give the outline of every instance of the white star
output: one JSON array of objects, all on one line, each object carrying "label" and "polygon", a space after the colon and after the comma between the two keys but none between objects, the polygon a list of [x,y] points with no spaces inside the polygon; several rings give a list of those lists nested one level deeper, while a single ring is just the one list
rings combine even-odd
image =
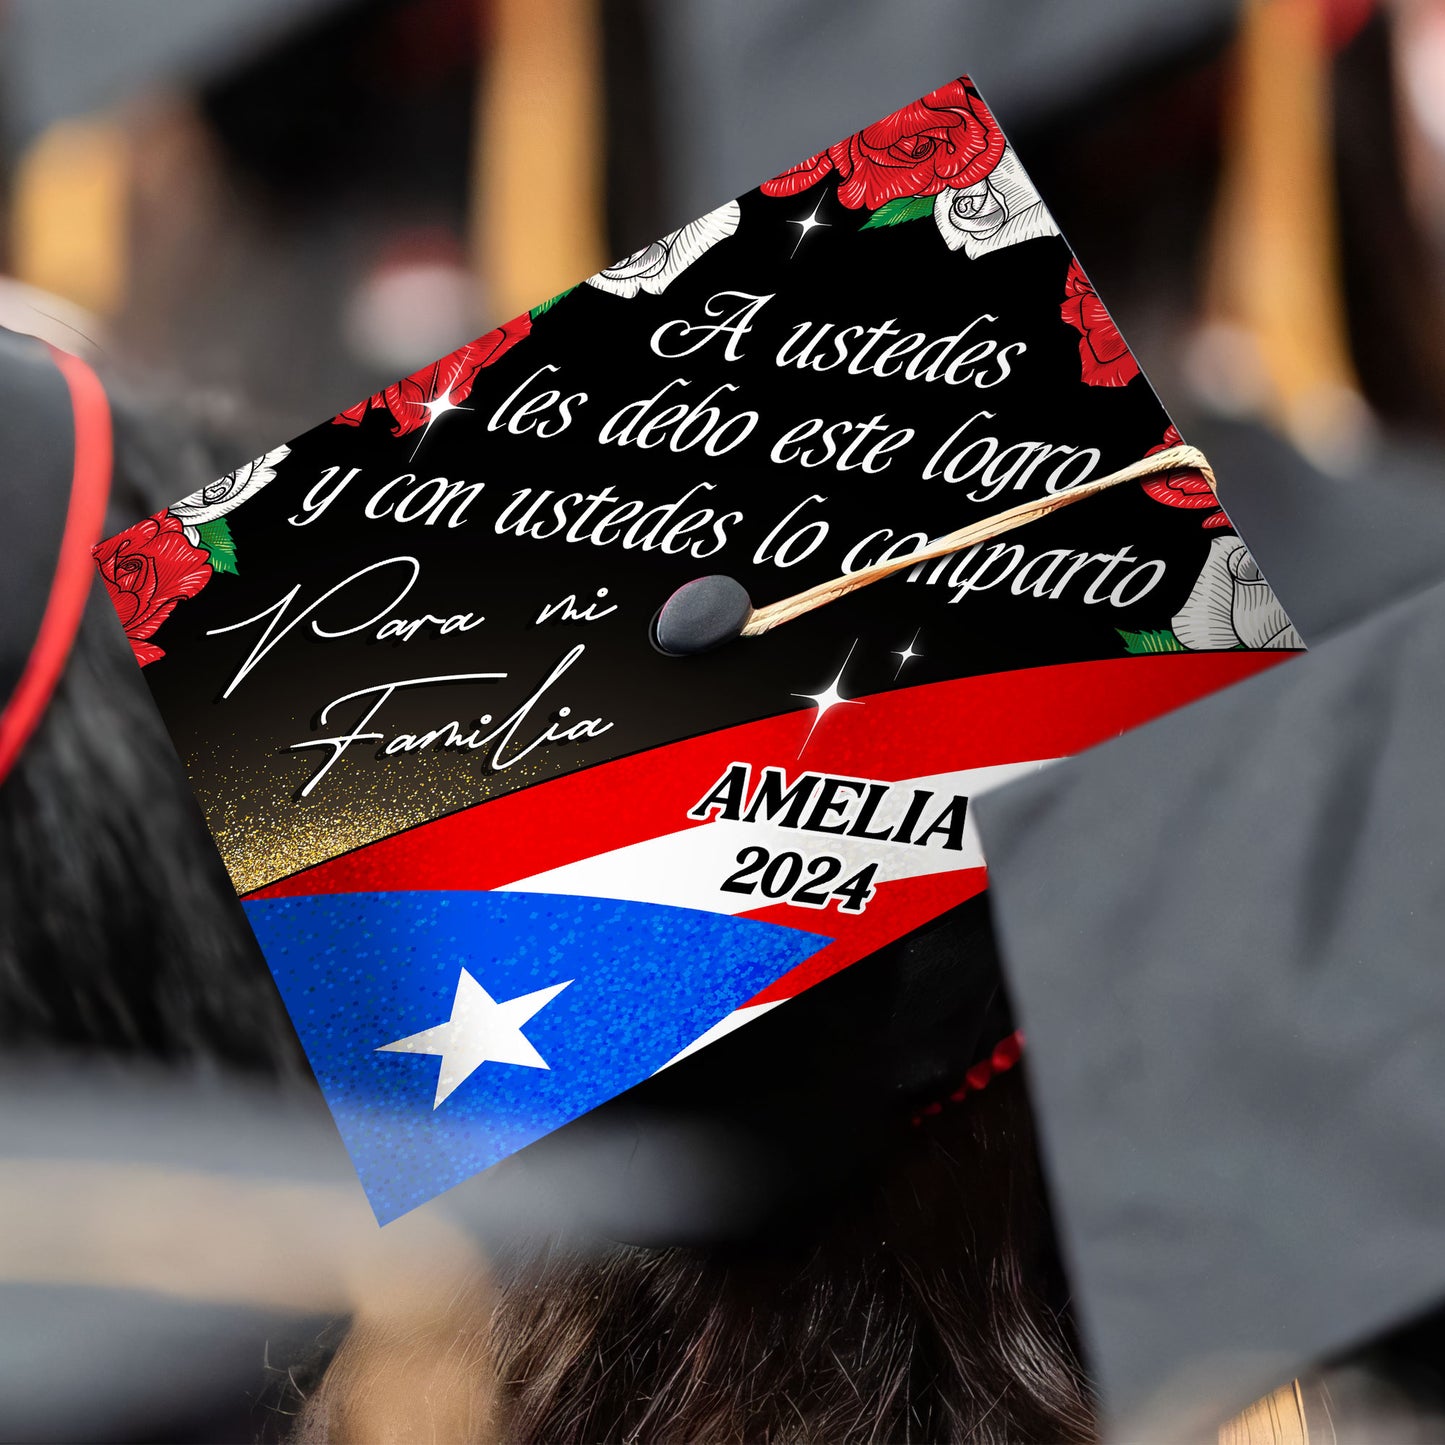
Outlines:
[{"label": "white star", "polygon": [[900,657],[900,662],[895,675],[895,681],[901,673],[903,666],[915,657],[922,656],[921,652],[916,651],[914,645],[917,641],[921,630],[915,632],[914,637],[904,649],[894,650],[892,654]]},{"label": "white star", "polygon": [[824,198],[820,197],[813,211],[809,216],[796,220],[789,220],[788,223],[799,227],[800,233],[790,257],[796,256],[797,251],[802,241],[815,228],[828,228],[832,223],[824,223],[817,219]]},{"label": "white star", "polygon": [[522,1032],[522,1026],[571,983],[570,979],[501,1003],[496,1002],[464,967],[460,975],[449,1021],[379,1047],[376,1051],[440,1055],[441,1063],[433,1109],[438,1107],[486,1061],[548,1070],[549,1066]]},{"label": "white star", "polygon": [[845,671],[857,644],[856,639],[836,677],[824,690],[817,694],[806,694],[794,693],[793,696],[805,698],[813,703],[816,709],[814,718],[803,744],[799,751],[799,757],[806,748],[816,728],[826,714],[836,705],[861,705],[854,700],[843,697],[838,690]]}]

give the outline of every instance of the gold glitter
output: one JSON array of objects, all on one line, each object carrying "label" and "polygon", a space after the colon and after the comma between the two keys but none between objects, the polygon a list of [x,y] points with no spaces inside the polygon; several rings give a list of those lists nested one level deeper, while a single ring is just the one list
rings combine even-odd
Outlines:
[{"label": "gold glitter", "polygon": [[[245,894],[306,868],[413,826],[424,823],[570,770],[571,759],[532,764],[524,762],[503,772],[492,772],[476,757],[442,753],[418,755],[390,764],[356,758],[347,770],[335,769],[309,797],[299,800],[281,789],[280,767],[275,791],[260,792],[251,782],[254,773],[240,765],[238,754],[218,742],[209,755],[193,754],[186,760],[196,795],[238,893]],[[296,781],[298,789],[308,773],[298,767]]]}]

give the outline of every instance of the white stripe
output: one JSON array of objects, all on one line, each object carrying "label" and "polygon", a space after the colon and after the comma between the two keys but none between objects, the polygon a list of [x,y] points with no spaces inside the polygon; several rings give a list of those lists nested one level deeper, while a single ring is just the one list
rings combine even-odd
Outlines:
[{"label": "white stripe", "polygon": [[[646,840],[511,882],[498,890],[624,899],[731,915],[765,907],[771,901],[759,893],[745,894],[723,890],[720,885],[737,870],[740,850],[756,844],[774,853],[792,851],[806,858],[827,854],[843,859],[840,880],[877,861],[877,883],[979,867],[984,861],[971,810],[964,827],[961,850],[824,834],[763,823],[715,821]],[[938,809],[954,793],[971,798],[1047,765],[1053,758],[959,771],[895,782],[895,792],[875,821],[875,828],[886,827],[890,815],[896,821],[914,788],[939,793]],[[814,910],[799,908],[800,924]]]}]

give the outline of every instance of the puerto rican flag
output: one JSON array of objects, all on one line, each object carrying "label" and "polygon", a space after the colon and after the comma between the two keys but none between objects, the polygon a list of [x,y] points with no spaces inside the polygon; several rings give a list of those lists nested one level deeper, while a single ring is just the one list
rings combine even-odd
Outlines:
[{"label": "puerto rican flag", "polygon": [[[245,907],[380,1222],[395,1218],[984,889],[985,863],[966,803],[927,845],[886,836],[920,794],[933,814],[1279,662],[1287,654],[1234,652],[1137,657],[1039,668],[889,691],[826,708],[809,707],[663,746],[528,787],[372,843],[247,895]],[[699,808],[730,775],[754,785],[770,767],[790,785],[805,774],[853,780],[852,799],[871,784],[879,799],[867,826],[849,831],[841,805],[813,830],[802,810]]]}]

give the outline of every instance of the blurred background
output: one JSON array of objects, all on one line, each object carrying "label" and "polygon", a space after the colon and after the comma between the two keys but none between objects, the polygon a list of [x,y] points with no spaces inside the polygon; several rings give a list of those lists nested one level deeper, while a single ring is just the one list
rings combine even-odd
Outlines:
[{"label": "blurred background", "polygon": [[[38,333],[159,391],[208,398],[238,421],[217,472],[331,414],[964,70],[974,77],[1185,435],[1226,423],[1251,439],[1237,478],[1291,455],[1307,468],[1303,486],[1401,478],[1436,492],[1445,427],[1445,0],[682,0],[0,0],[0,325]],[[246,1103],[249,1134],[197,1104],[197,1120],[150,1125],[160,1106],[145,1097],[126,1115],[177,1159],[314,1186],[308,1234],[295,1201],[237,1195],[230,1216],[182,1196],[170,1213],[252,1240],[274,1273],[214,1288],[271,1311],[261,1319],[180,1314],[138,1327],[135,1309],[86,1304],[84,1344],[72,1310],[50,1331],[32,1300],[0,1335],[0,1401],[17,1438],[97,1438],[96,1419],[137,1421],[126,1439],[252,1438],[258,1362],[296,1387],[274,1317],[330,1311],[354,1290],[294,1286],[335,1228],[349,1171],[318,1106],[280,1132],[270,1096]],[[82,1190],[65,1174],[46,1197],[17,1175],[10,1202],[25,1198],[63,1263],[95,1226],[63,1212]],[[96,1136],[120,1134],[83,1089],[69,1118],[85,1158]],[[445,1232],[422,1242],[444,1276],[471,1247]],[[77,1390],[70,1361],[87,1354],[108,1362],[115,1379]],[[1305,557],[1286,603],[1337,580]],[[1290,560],[1255,544],[1272,575],[1283,581]],[[151,1185],[139,1180],[134,1211],[152,1223]],[[1408,1373],[1426,1359],[1398,1345]],[[12,1129],[42,1124],[13,1110]]]},{"label": "blurred background", "polygon": [[1445,379],[1440,295],[1445,246],[1445,2],[1430,0],[911,0],[905,11],[873,0],[0,0],[0,271],[49,299],[8,286],[9,306],[43,310],[73,345],[80,330],[114,362],[244,401],[271,441],[333,412],[966,68],[981,87],[1170,407],[1257,415],[1325,463],[1356,456],[1378,428],[1437,431]]}]

